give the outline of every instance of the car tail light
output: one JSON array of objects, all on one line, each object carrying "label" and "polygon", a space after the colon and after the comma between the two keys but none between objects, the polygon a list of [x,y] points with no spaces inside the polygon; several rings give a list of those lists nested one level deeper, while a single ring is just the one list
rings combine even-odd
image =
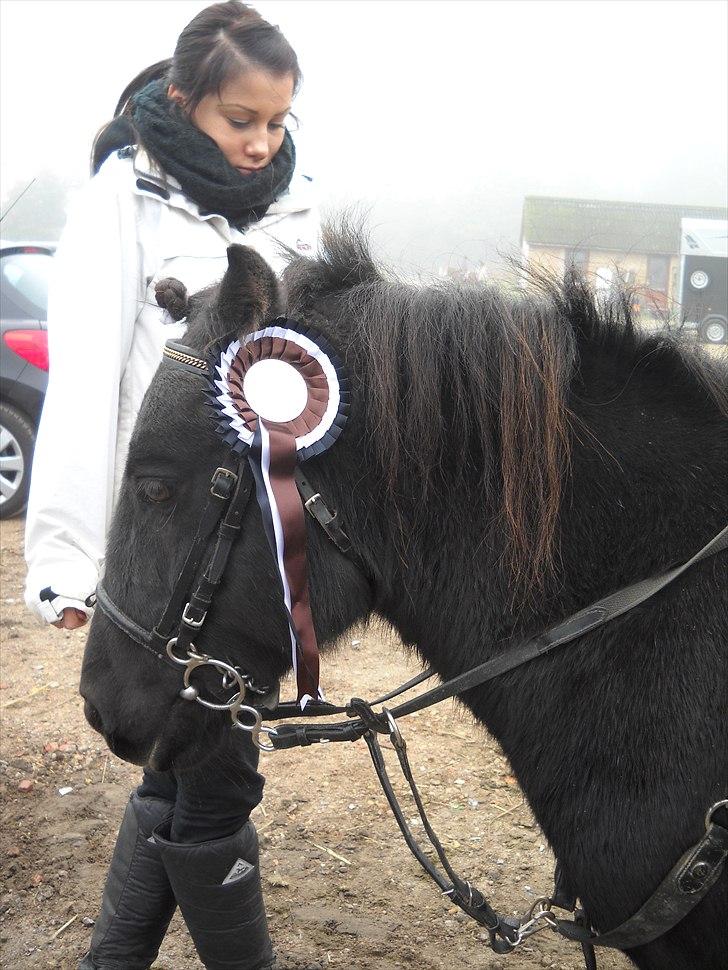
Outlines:
[{"label": "car tail light", "polygon": [[29,363],[45,371],[49,370],[48,339],[47,330],[10,330],[3,335],[5,342],[9,348]]}]

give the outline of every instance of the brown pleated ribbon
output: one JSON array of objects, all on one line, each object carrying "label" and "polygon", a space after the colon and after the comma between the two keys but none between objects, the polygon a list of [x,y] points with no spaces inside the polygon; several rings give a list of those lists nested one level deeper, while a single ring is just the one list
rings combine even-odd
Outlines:
[{"label": "brown pleated ribbon", "polygon": [[290,594],[292,625],[298,648],[297,667],[297,689],[299,702],[305,695],[317,700],[319,694],[319,657],[317,641],[310,607],[304,509],[294,478],[296,459],[295,437],[284,426],[263,421],[269,434],[270,450],[269,478],[284,537],[283,561]]},{"label": "brown pleated ribbon", "polygon": [[279,426],[290,430],[297,439],[314,430],[324,416],[329,400],[328,382],[319,362],[304,349],[291,341],[276,337],[264,337],[241,347],[233,361],[227,376],[230,397],[238,410],[248,430],[254,432],[258,416],[250,407],[245,397],[243,383],[248,370],[260,360],[277,359],[290,363],[305,380],[308,392],[307,404],[302,413],[296,418]]}]

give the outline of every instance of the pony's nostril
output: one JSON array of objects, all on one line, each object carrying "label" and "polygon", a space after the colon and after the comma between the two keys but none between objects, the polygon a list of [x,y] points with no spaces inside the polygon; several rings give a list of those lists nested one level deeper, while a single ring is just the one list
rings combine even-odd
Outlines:
[{"label": "pony's nostril", "polygon": [[88,722],[93,729],[100,733],[103,733],[103,726],[101,716],[95,707],[87,700],[84,701],[84,714]]}]

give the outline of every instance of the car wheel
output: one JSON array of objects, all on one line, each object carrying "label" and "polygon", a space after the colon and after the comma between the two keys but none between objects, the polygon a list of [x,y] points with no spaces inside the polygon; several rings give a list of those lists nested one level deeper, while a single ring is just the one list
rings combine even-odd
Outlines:
[{"label": "car wheel", "polygon": [[707,343],[716,344],[726,343],[728,336],[728,323],[724,317],[718,316],[708,316],[700,324],[698,328],[698,333],[701,340]]},{"label": "car wheel", "polygon": [[33,426],[23,414],[10,405],[0,403],[0,518],[4,519],[17,514],[25,508],[28,496],[32,459],[35,442],[35,432]]}]

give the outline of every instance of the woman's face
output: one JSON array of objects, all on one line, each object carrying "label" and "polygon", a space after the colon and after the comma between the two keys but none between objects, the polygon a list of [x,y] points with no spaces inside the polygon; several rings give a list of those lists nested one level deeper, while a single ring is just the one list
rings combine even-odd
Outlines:
[{"label": "woman's face", "polygon": [[[267,166],[281,147],[285,133],[285,125],[293,97],[294,80],[291,75],[275,76],[260,70],[250,70],[223,85],[220,92],[206,95],[192,112],[190,117],[195,126],[214,141],[228,162],[243,175],[249,175]],[[169,85],[168,96],[184,107],[185,97],[174,85]]]}]

